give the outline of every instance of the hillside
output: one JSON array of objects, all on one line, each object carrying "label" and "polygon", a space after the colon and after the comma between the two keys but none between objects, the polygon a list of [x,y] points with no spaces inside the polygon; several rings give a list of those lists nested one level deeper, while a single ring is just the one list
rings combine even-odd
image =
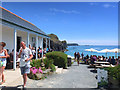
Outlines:
[{"label": "hillside", "polygon": [[66,49],[67,47],[67,43],[64,39],[64,41],[60,41],[57,35],[53,34],[48,34],[48,36],[52,39],[50,40],[51,44],[51,49],[54,49],[56,51],[62,51]]}]

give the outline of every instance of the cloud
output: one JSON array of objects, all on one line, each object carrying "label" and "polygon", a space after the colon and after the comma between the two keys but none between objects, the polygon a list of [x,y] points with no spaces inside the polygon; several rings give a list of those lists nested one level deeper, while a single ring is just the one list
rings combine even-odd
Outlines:
[{"label": "cloud", "polygon": [[104,4],[103,7],[106,8],[112,7],[116,7],[116,6],[109,4]]},{"label": "cloud", "polygon": [[80,14],[80,12],[75,10],[69,10],[71,11],[66,10],[62,10],[54,8],[50,8],[50,11],[63,13],[68,14]]}]

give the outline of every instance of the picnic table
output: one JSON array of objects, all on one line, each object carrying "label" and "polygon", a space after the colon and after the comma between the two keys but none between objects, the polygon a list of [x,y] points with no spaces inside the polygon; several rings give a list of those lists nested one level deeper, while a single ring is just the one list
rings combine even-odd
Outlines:
[{"label": "picnic table", "polygon": [[100,65],[101,64],[111,64],[109,62],[97,61],[95,61],[95,63]]},{"label": "picnic table", "polygon": [[103,67],[115,67],[115,66],[111,64],[112,65],[100,65]]},{"label": "picnic table", "polygon": [[109,62],[97,61],[95,61],[95,68],[102,68],[107,67],[111,67]]}]

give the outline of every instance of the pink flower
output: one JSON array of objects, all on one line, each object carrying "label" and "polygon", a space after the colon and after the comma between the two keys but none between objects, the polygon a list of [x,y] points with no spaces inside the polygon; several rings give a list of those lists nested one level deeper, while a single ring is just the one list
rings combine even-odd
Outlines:
[{"label": "pink flower", "polygon": [[37,69],[35,69],[31,72],[34,74],[38,73],[37,72]]},{"label": "pink flower", "polygon": [[35,69],[35,67],[31,67],[34,69]]},{"label": "pink flower", "polygon": [[40,69],[42,68],[39,68],[39,72],[42,73],[44,72]]},{"label": "pink flower", "polygon": [[30,68],[30,71],[34,74],[39,73],[43,73],[43,72],[39,66],[39,69],[34,68],[36,67],[31,67],[33,68]]}]

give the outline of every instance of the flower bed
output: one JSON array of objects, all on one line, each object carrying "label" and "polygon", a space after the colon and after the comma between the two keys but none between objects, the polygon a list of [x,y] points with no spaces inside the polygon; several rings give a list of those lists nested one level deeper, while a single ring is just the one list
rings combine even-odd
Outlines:
[{"label": "flower bed", "polygon": [[53,64],[53,60],[49,60],[47,59],[42,60],[38,59],[39,60],[32,60],[31,65],[32,67],[30,69],[30,74],[28,76],[30,79],[37,80],[43,79],[47,77],[47,75],[51,74],[50,73],[55,71],[55,66]]}]

